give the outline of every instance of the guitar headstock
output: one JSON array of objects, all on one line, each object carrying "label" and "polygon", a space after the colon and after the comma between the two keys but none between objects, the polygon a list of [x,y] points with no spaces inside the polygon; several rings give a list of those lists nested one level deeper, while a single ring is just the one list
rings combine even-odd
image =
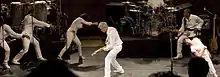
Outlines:
[{"label": "guitar headstock", "polygon": [[214,16],[214,21],[216,19],[217,15],[215,13]]}]

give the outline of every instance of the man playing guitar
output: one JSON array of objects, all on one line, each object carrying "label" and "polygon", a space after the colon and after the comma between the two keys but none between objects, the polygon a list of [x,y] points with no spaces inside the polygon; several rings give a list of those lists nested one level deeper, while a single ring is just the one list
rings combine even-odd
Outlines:
[{"label": "man playing guitar", "polygon": [[178,37],[177,48],[177,56],[173,58],[175,59],[179,59],[183,57],[182,54],[182,44],[185,37],[194,37],[196,36],[196,32],[199,30],[201,30],[202,26],[204,21],[199,17],[195,15],[191,14],[191,13],[190,9],[185,9],[184,12],[184,16],[182,20],[182,24],[180,29],[178,30],[183,33],[179,33],[178,35],[179,39]]}]

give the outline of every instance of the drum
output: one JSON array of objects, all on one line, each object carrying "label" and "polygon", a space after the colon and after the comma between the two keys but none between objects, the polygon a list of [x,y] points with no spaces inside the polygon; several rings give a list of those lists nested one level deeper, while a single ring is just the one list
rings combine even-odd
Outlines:
[{"label": "drum", "polygon": [[125,29],[130,28],[129,32],[131,29],[132,31],[132,33],[134,36],[137,31],[136,28],[137,27],[135,21],[132,17],[126,16],[122,17],[124,18],[120,18],[120,22],[124,29],[125,27]]},{"label": "drum", "polygon": [[12,2],[10,5],[11,10],[10,8],[11,12],[12,24],[11,26],[12,28],[18,30],[16,31],[22,30],[22,27],[19,26],[21,22],[23,19],[23,7],[21,3],[22,2]]},{"label": "drum", "polygon": [[147,23],[145,26],[145,28],[147,35],[154,36],[158,36],[159,34],[158,33],[158,29],[159,27],[162,23],[159,18],[158,15],[154,14],[151,16],[149,16]]},{"label": "drum", "polygon": [[141,8],[141,11],[143,11],[143,13],[147,13],[152,14],[153,12],[153,8],[149,6],[145,6]]},{"label": "drum", "polygon": [[47,21],[47,9],[46,2],[44,1],[35,1],[35,17],[39,20],[43,21]]},{"label": "drum", "polygon": [[11,10],[12,22],[12,26],[19,26],[24,17],[28,12],[29,11],[31,10],[29,9],[35,8],[33,9],[34,11],[34,17],[38,19],[39,20],[43,21],[47,21],[47,13],[46,2],[44,1],[35,1],[35,3],[25,4],[26,3],[16,2],[11,2]]},{"label": "drum", "polygon": [[23,7],[23,12],[24,10],[23,16],[25,16],[28,12],[30,9],[35,8],[33,9],[34,11],[34,17],[39,20],[43,21],[47,21],[47,9],[46,2],[44,1],[35,1],[35,3],[31,3],[31,5],[24,4]]}]

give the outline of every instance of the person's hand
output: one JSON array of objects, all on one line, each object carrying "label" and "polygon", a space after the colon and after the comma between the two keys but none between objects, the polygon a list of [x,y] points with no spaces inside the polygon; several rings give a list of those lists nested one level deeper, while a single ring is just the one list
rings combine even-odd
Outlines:
[{"label": "person's hand", "polygon": [[97,52],[96,51],[92,53],[91,56],[94,56]]},{"label": "person's hand", "polygon": [[101,48],[100,48],[92,53],[91,55],[93,56],[98,53],[98,52],[103,51],[103,47]]},{"label": "person's hand", "polygon": [[96,22],[93,22],[93,25],[98,25],[100,23]]},{"label": "person's hand", "polygon": [[52,27],[52,24],[50,24],[46,27],[48,28]]},{"label": "person's hand", "polygon": [[176,39],[180,38],[178,37],[178,36],[174,38]]},{"label": "person's hand", "polygon": [[57,29],[56,28],[56,26],[51,24],[50,25],[52,26],[48,27],[53,30]]}]

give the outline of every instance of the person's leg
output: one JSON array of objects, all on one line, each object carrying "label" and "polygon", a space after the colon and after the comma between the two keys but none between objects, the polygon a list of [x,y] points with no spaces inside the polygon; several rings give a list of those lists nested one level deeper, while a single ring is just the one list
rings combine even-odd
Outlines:
[{"label": "person's leg", "polygon": [[[116,48],[118,47],[114,48],[111,50],[109,52],[105,58],[105,67],[104,72],[105,70],[105,76],[103,77],[110,77],[111,75],[110,76],[111,70],[111,64],[114,58],[116,58],[117,54],[121,51],[117,51],[121,49],[120,48]],[[117,68],[116,69],[121,66],[118,64],[118,65],[114,63],[113,62],[113,66]],[[117,61],[116,60],[116,62],[117,62]]]},{"label": "person's leg", "polygon": [[73,32],[68,32],[67,30],[66,37],[66,43],[62,50],[61,51],[58,56],[58,59],[62,59],[62,57],[65,52],[70,46],[73,39],[75,35]]},{"label": "person's leg", "polygon": [[111,71],[111,62],[113,57],[112,53],[109,53],[112,51],[110,51],[105,58],[105,62],[104,73],[104,77],[111,77],[111,73],[110,75]]},{"label": "person's leg", "polygon": [[85,57],[83,57],[82,52],[82,46],[81,42],[76,34],[75,37],[73,40],[73,41],[76,45],[78,49],[79,54],[78,54],[80,58],[85,59]]},{"label": "person's leg", "polygon": [[22,40],[23,42],[23,49],[13,58],[12,63],[16,64],[20,64],[18,61],[22,58],[24,54],[28,52],[30,43],[30,39],[31,39],[33,38],[32,36],[29,40],[29,38],[24,37]]},{"label": "person's leg", "polygon": [[182,54],[181,50],[182,52],[182,44],[185,37],[188,37],[184,35],[183,35],[181,36],[180,36],[177,42],[177,56],[173,58],[175,59],[179,59],[183,57]]},{"label": "person's leg", "polygon": [[117,62],[116,58],[118,53],[121,51],[122,47],[123,46],[119,46],[114,48],[115,54],[114,52],[115,56],[113,58],[111,63],[112,65],[116,70],[114,72],[124,73],[124,68],[123,70],[122,66],[119,66],[121,65]]},{"label": "person's leg", "polygon": [[37,58],[39,60],[45,61],[46,59],[43,58],[40,47],[38,40],[36,40],[33,36],[33,39],[31,39],[31,42],[34,46]]},{"label": "person's leg", "polygon": [[1,47],[5,50],[5,57],[3,63],[4,67],[9,68],[11,67],[8,65],[8,64],[10,53],[10,49],[6,41],[5,40],[1,43]]},{"label": "person's leg", "polygon": [[209,67],[210,74],[214,75],[212,76],[214,77],[218,77],[216,73],[216,71],[212,62],[209,56],[210,55],[207,55],[203,57],[208,63]]}]

